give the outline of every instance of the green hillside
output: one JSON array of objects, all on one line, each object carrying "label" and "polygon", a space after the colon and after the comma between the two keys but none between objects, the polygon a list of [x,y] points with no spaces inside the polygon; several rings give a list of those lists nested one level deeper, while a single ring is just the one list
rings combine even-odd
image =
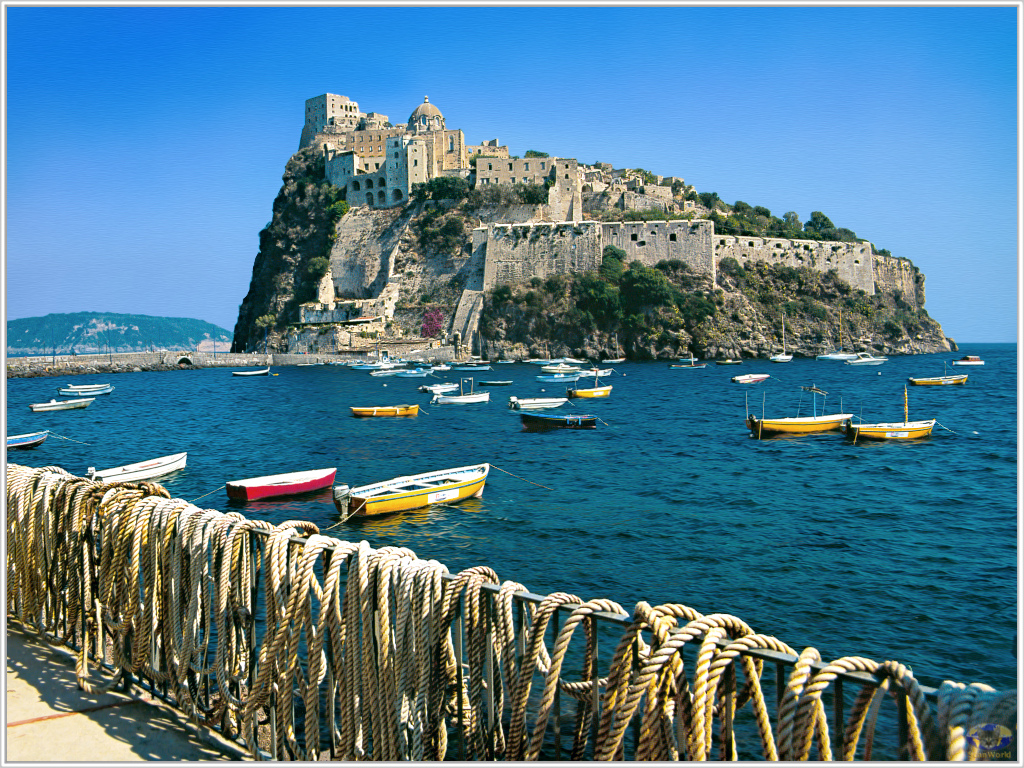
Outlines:
[{"label": "green hillside", "polygon": [[195,319],[98,312],[77,312],[11,320],[6,323],[6,350],[8,355],[37,355],[70,353],[129,352],[157,350],[191,350],[204,341],[230,342],[231,332],[207,322]]}]

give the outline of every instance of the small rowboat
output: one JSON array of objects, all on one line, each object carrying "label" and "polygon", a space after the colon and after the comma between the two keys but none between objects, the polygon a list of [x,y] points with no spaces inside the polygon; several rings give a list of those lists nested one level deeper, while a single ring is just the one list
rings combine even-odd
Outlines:
[{"label": "small rowboat", "polygon": [[43,432],[29,433],[20,435],[6,436],[6,450],[17,449],[29,449],[37,447],[45,441],[50,432],[44,430]]},{"label": "small rowboat", "polygon": [[847,422],[845,429],[847,437],[855,442],[859,439],[886,440],[910,440],[929,436],[937,420],[932,419],[909,422],[908,417],[908,409],[907,390],[905,385],[904,392],[904,422],[876,423],[867,423],[853,424],[852,419]]},{"label": "small rowboat", "polygon": [[518,398],[515,396],[510,396],[509,401],[509,408],[514,410],[527,409],[545,409],[558,407],[568,402],[568,398],[564,397],[546,398]]},{"label": "small rowboat", "polygon": [[609,358],[602,361],[607,364],[618,364],[626,362],[626,357],[620,357],[618,358]]},{"label": "small rowboat", "polygon": [[[846,413],[825,414],[825,400],[828,393],[814,385],[799,387],[803,391],[812,392],[812,416],[799,416],[800,407],[796,408],[798,415],[793,417],[765,418],[763,411],[760,418],[748,412],[746,420],[746,425],[754,437],[758,438],[785,435],[811,434],[841,429],[846,422],[852,418],[852,414]],[[820,413],[818,412],[817,399],[818,394],[822,396]]]},{"label": "small rowboat", "polygon": [[336,467],[315,470],[287,473],[226,482],[227,495],[230,499],[245,501],[303,493],[320,490],[333,484],[336,473]]},{"label": "small rowboat", "polygon": [[596,429],[596,416],[590,415],[578,415],[574,414],[557,416],[523,411],[520,415],[525,431],[544,431],[554,429]]},{"label": "small rowboat", "polygon": [[93,402],[94,398],[90,397],[86,398],[82,397],[74,400],[66,400],[60,401],[53,399],[46,403],[29,404],[29,406],[32,411],[36,412],[74,409],[85,408]]},{"label": "small rowboat", "polygon": [[612,389],[612,384],[603,386],[568,388],[566,393],[569,398],[605,398],[609,397]]},{"label": "small rowboat", "polygon": [[707,367],[707,363],[691,364],[670,364],[668,368],[675,369],[702,369]]},{"label": "small rowboat", "polygon": [[732,377],[731,379],[732,383],[750,384],[761,382],[771,377],[769,374],[745,374]]},{"label": "small rowboat", "polygon": [[482,381],[478,382],[478,386],[507,386],[512,384],[514,382],[511,380],[492,380],[488,381]]},{"label": "small rowboat", "polygon": [[418,413],[419,404],[412,405],[402,404],[404,405],[373,407],[351,407],[352,416],[357,417],[385,417],[416,416]]},{"label": "small rowboat", "polygon": [[[466,404],[484,402],[488,402],[490,397],[490,392],[474,392],[473,382],[472,378],[460,380],[459,390],[460,395],[435,393],[431,401],[432,404]],[[464,384],[469,381],[469,391],[467,392]]]},{"label": "small rowboat", "polygon": [[475,465],[401,477],[374,484],[354,488],[338,487],[334,489],[334,503],[343,520],[351,516],[372,516],[400,512],[424,507],[437,503],[455,503],[468,498],[482,496],[490,464]]},{"label": "small rowboat", "polygon": [[463,371],[481,371],[492,370],[492,367],[489,365],[463,365],[459,366],[454,366],[452,370]]},{"label": "small rowboat", "polygon": [[564,363],[543,365],[541,368],[542,373],[554,374],[561,373],[574,373],[580,371],[580,367],[576,365],[571,365]]},{"label": "small rowboat", "polygon": [[107,394],[113,391],[114,387],[109,384],[100,384],[96,385],[69,385],[58,389],[59,394],[67,396],[90,396]]},{"label": "small rowboat", "polygon": [[953,366],[982,366],[986,363],[978,356],[967,355],[957,360],[951,362]]},{"label": "small rowboat", "polygon": [[269,375],[270,367],[268,367],[251,371],[232,371],[232,376],[265,376]]},{"label": "small rowboat", "polygon": [[719,360],[715,361],[716,365],[737,365],[742,364],[742,360],[738,359],[726,358],[727,359]]},{"label": "small rowboat", "polygon": [[962,385],[966,383],[968,378],[968,374],[961,374],[959,375],[950,375],[916,378],[912,377],[908,378],[908,382],[912,385],[923,386],[933,386]]},{"label": "small rowboat", "polygon": [[399,370],[394,373],[395,377],[406,378],[422,378],[431,374],[431,369],[408,369],[406,370]]},{"label": "small rowboat", "polygon": [[581,373],[577,372],[572,374],[548,374],[535,376],[535,380],[546,383],[574,383],[582,377]]},{"label": "small rowboat", "polygon": [[422,385],[417,389],[421,392],[428,392],[434,394],[439,394],[454,391],[459,389],[459,383],[442,383],[427,385]]},{"label": "small rowboat", "polygon": [[186,464],[187,453],[183,452],[154,459],[100,471],[90,466],[87,471],[89,479],[100,482],[126,482],[156,478],[184,468]]}]

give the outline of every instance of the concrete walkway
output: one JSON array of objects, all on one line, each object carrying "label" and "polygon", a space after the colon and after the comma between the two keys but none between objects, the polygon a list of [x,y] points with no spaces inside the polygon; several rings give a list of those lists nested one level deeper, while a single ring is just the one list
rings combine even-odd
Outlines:
[{"label": "concrete walkway", "polygon": [[6,750],[3,765],[21,762],[78,762],[247,760],[244,750],[210,731],[188,723],[186,717],[135,687],[130,695],[117,692],[98,695],[89,694],[76,687],[75,658],[69,650],[53,649],[37,640],[8,617],[7,633],[6,710]]}]

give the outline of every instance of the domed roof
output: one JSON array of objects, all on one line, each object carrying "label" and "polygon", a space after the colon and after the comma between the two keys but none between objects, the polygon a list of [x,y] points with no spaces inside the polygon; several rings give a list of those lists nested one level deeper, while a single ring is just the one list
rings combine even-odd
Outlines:
[{"label": "domed roof", "polygon": [[429,102],[429,98],[425,95],[424,102],[417,107],[410,116],[409,122],[411,123],[417,121],[421,116],[432,117],[444,117],[437,107]]}]

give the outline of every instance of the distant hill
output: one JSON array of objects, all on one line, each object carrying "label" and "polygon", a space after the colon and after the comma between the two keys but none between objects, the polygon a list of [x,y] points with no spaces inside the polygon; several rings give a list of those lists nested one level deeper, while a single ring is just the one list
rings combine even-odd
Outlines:
[{"label": "distant hill", "polygon": [[[221,342],[230,345],[231,333],[225,329],[197,319],[97,312],[78,312],[12,320],[6,323],[6,351],[9,356],[79,353],[126,352],[158,350],[194,350],[200,345],[213,349],[213,342]],[[217,343],[217,351],[224,349],[223,344]]]}]

